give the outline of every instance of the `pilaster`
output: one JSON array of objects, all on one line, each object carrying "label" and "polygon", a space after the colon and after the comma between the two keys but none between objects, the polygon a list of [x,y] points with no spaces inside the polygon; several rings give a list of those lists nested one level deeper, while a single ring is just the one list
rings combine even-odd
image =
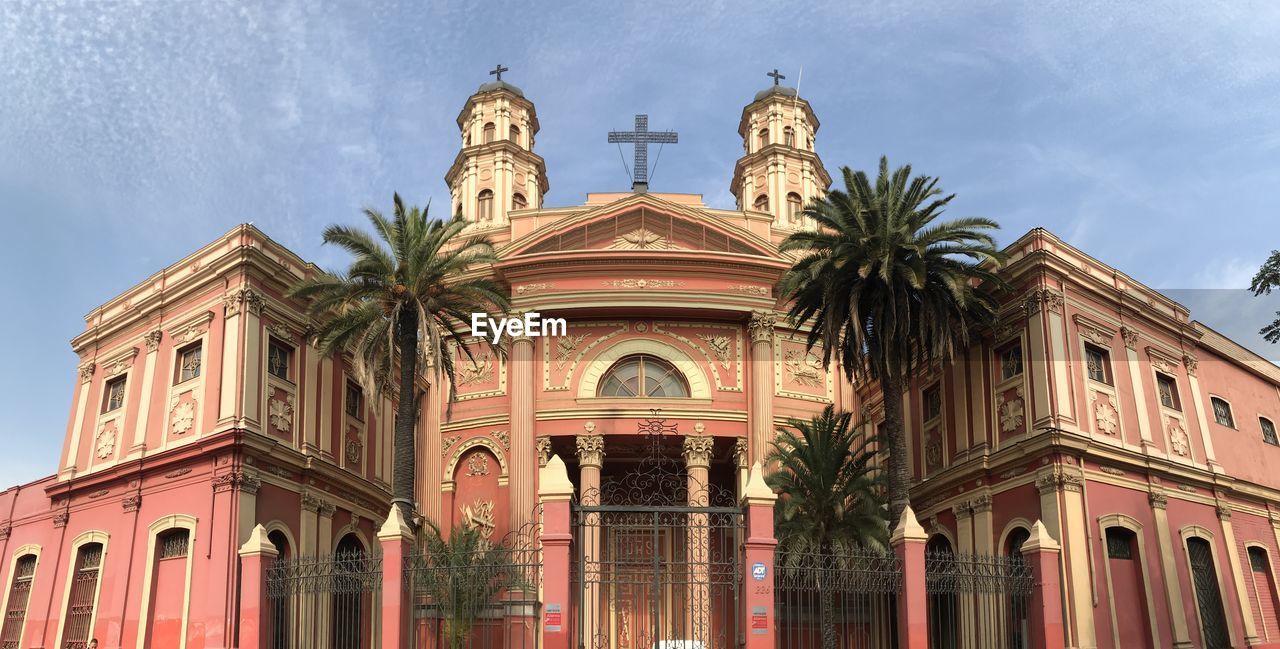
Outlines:
[{"label": "pilaster", "polygon": [[1163,581],[1165,588],[1166,600],[1175,649],[1188,649],[1193,646],[1190,640],[1181,589],[1182,583],[1179,576],[1176,563],[1178,555],[1175,551],[1174,540],[1170,530],[1167,512],[1167,494],[1161,489],[1153,489],[1149,495],[1149,501],[1155,523]]},{"label": "pilaster", "polygon": [[752,464],[759,463],[763,466],[774,433],[773,414],[774,373],[773,369],[774,357],[774,329],[777,319],[772,312],[756,311],[747,325],[752,343],[752,358],[751,367],[749,411],[751,439],[750,446]]},{"label": "pilaster", "polygon": [[535,385],[534,358],[534,342],[529,336],[514,337],[510,355],[510,379],[511,409],[510,414],[511,436],[510,471],[508,487],[511,497],[509,530],[519,529],[532,514],[535,503],[535,469],[536,465],[534,389]]}]

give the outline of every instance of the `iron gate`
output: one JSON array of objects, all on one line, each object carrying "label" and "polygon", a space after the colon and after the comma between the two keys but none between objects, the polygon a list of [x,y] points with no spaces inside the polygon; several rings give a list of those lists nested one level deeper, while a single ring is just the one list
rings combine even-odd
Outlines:
[{"label": "iron gate", "polygon": [[931,649],[956,649],[973,646],[1010,649],[1025,649],[1029,648],[1028,613],[1034,582],[1032,570],[1020,556],[975,555],[928,551],[926,555],[926,585],[928,613],[929,642]]},{"label": "iron gate", "polygon": [[572,573],[575,617],[573,646],[582,649],[726,649],[742,642],[739,608],[742,582],[739,552],[744,539],[745,515],[731,491],[690,478],[681,461],[663,454],[661,432],[673,432],[675,427],[665,428],[660,419],[649,419],[640,429],[650,434],[649,453],[634,470],[602,482],[600,487],[584,490],[572,507],[574,546]]}]

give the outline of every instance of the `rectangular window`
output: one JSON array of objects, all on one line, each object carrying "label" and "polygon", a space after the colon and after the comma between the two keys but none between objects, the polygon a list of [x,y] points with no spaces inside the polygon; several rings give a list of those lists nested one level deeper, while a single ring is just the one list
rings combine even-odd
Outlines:
[{"label": "rectangular window", "polygon": [[999,353],[1000,373],[1001,381],[1007,380],[1023,374],[1023,358],[1021,344],[1014,344],[1004,348]]},{"label": "rectangular window", "polygon": [[346,386],[345,411],[347,415],[360,419],[362,418],[362,401],[363,397],[361,388],[356,384],[349,381]]},{"label": "rectangular window", "polygon": [[126,375],[122,375],[109,380],[106,384],[104,392],[104,400],[102,410],[105,413],[121,408],[124,405],[126,381]]},{"label": "rectangular window", "polygon": [[174,529],[163,533],[158,538],[158,547],[157,557],[160,559],[168,559],[186,557],[188,553],[189,539],[189,532],[185,529]]},{"label": "rectangular window", "polygon": [[101,544],[93,543],[81,546],[78,552],[74,571],[70,577],[72,583],[65,616],[62,639],[62,647],[85,647],[91,636],[91,624],[93,616],[103,548]]},{"label": "rectangular window", "polygon": [[1180,406],[1175,379],[1168,375],[1161,373],[1157,373],[1156,375],[1159,398],[1162,406],[1168,408],[1176,410],[1180,410]]},{"label": "rectangular window", "polygon": [[0,647],[7,649],[19,647],[37,561],[36,555],[25,555],[17,561],[9,590],[8,601],[4,614],[3,625],[0,629]]},{"label": "rectangular window", "polygon": [[1093,345],[1085,345],[1085,358],[1089,378],[1100,383],[1111,384],[1111,371],[1108,352],[1101,348]]},{"label": "rectangular window", "polygon": [[1230,406],[1225,400],[1217,397],[1211,397],[1211,402],[1216,422],[1221,425],[1228,427],[1235,428],[1234,421]]},{"label": "rectangular window", "polygon": [[268,347],[268,357],[267,361],[269,373],[274,376],[287,381],[291,380],[291,365],[293,349],[271,337]]},{"label": "rectangular window", "polygon": [[181,383],[200,376],[202,367],[202,345],[198,343],[182,349],[178,351],[178,368],[177,383]]},{"label": "rectangular window", "polygon": [[1280,445],[1280,440],[1278,440],[1276,430],[1273,422],[1265,418],[1260,418],[1260,425],[1264,442],[1273,445]]},{"label": "rectangular window", "polygon": [[940,385],[936,385],[925,390],[923,398],[924,406],[924,421],[930,421],[940,416],[942,407],[942,398]]}]

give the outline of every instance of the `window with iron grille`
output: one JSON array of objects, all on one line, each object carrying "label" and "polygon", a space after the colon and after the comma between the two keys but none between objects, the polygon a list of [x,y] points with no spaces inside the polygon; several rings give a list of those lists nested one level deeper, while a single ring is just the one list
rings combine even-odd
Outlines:
[{"label": "window with iron grille", "polygon": [[1234,428],[1235,426],[1233,417],[1230,405],[1223,399],[1216,397],[1211,397],[1211,402],[1216,422],[1221,425]]},{"label": "window with iron grille", "polygon": [[25,555],[16,561],[3,620],[3,625],[0,629],[0,649],[18,649],[21,637],[37,562],[36,555]]},{"label": "window with iron grille", "polygon": [[178,361],[177,384],[200,376],[202,363],[202,347],[200,343],[195,344],[179,350],[178,355]]},{"label": "window with iron grille", "polygon": [[109,412],[121,408],[124,404],[125,396],[126,378],[125,374],[110,380],[106,383],[104,391],[104,399],[102,412]]},{"label": "window with iron grille", "polygon": [[1261,417],[1259,418],[1260,426],[1262,431],[1263,441],[1272,445],[1280,445],[1280,440],[1278,440],[1276,430],[1273,422],[1266,418]]},{"label": "window with iron grille", "polygon": [[272,375],[287,381],[291,380],[291,364],[293,349],[271,337],[269,342],[268,351],[268,372]]},{"label": "window with iron grille", "polygon": [[1176,382],[1173,377],[1162,373],[1157,373],[1156,376],[1158,392],[1161,404],[1164,407],[1176,410],[1180,410],[1180,402],[1177,391]]},{"label": "window with iron grille", "polygon": [[158,559],[184,558],[188,555],[190,534],[188,529],[173,529],[160,534],[157,540],[158,549],[157,554]]},{"label": "window with iron grille", "polygon": [[1133,544],[1134,536],[1133,532],[1125,528],[1115,527],[1111,527],[1106,530],[1106,537],[1107,555],[1109,559],[1114,559],[1129,560],[1133,559]]},{"label": "window with iron grille", "polygon": [[80,546],[75,565],[75,570],[71,576],[72,582],[63,625],[62,642],[63,649],[82,649],[90,639],[96,597],[103,551],[103,545],[96,543],[91,543]]},{"label": "window with iron grille", "polygon": [[1100,383],[1111,384],[1111,371],[1108,352],[1099,347],[1092,345],[1085,345],[1085,359],[1089,378]]}]

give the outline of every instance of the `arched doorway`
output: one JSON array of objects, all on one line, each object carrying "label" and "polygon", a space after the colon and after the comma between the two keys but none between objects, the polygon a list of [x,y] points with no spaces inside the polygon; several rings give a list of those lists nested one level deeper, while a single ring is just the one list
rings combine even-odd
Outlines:
[{"label": "arched doorway", "polygon": [[958,600],[953,584],[955,567],[953,546],[948,538],[941,534],[933,534],[926,544],[926,579],[929,586],[927,600],[929,635],[929,644],[932,649],[956,649],[959,645],[958,621]]},{"label": "arched doorway", "polygon": [[[269,598],[271,626],[269,645],[271,649],[288,649],[290,645],[289,641],[292,622],[290,618],[291,598],[283,596]],[[292,554],[287,537],[282,530],[277,529],[268,533],[268,540],[273,546],[277,553],[276,561],[285,562],[292,558]]]},{"label": "arched doorway", "polygon": [[370,593],[365,592],[362,575],[367,572],[367,554],[363,542],[353,533],[348,533],[340,539],[335,551],[335,573],[331,604],[332,616],[332,636],[334,649],[361,649],[369,646],[367,625]]}]

